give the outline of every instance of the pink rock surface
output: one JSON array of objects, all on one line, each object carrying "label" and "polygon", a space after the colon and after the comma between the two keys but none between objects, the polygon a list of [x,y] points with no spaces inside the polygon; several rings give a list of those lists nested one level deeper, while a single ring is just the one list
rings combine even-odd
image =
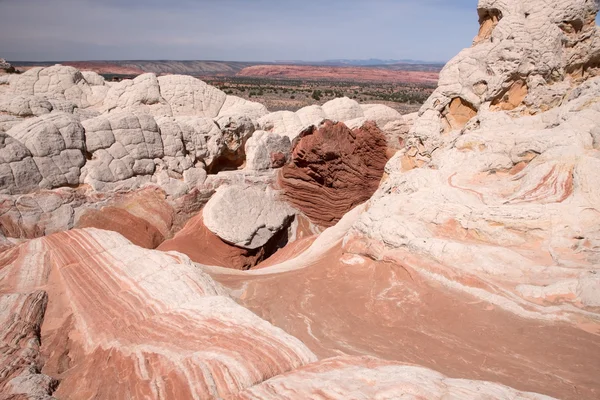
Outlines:
[{"label": "pink rock surface", "polygon": [[56,396],[71,398],[226,398],[252,385],[315,360],[315,356],[301,342],[269,324],[234,302],[223,288],[191,263],[185,256],[140,249],[116,233],[92,229],[65,232],[30,241],[0,254],[0,278],[2,291],[25,291],[43,287],[48,292],[49,302],[41,332],[42,352],[47,360],[43,372],[61,380]]},{"label": "pink rock surface", "polygon": [[281,400],[304,399],[342,400],[353,399],[375,399],[382,400],[405,399],[426,399],[430,400],[443,399],[485,399],[550,400],[550,397],[532,393],[520,392],[505,386],[488,382],[452,379],[426,368],[400,364],[369,357],[350,357],[346,356],[321,361],[298,369],[289,373],[278,376],[244,391],[234,398],[241,400],[263,400],[274,399]]},{"label": "pink rock surface", "polygon": [[[422,272],[434,269],[436,265],[406,250],[392,259],[388,254],[379,259],[358,255],[372,253],[382,245],[362,238],[348,237],[347,232],[365,209],[360,207],[344,217],[339,224],[323,232],[307,250],[279,264],[248,272],[239,272],[210,268],[210,275],[233,291],[241,304],[303,341],[321,359],[344,354],[366,356],[423,366],[450,377],[495,382],[523,391],[540,393],[563,399],[593,399],[598,397],[600,386],[595,378],[600,371],[600,342],[592,320],[581,322],[586,329],[572,322],[518,316],[489,301],[482,300],[455,287],[447,287]],[[454,274],[454,282],[467,283],[484,291],[495,291],[493,287],[476,277]]]},{"label": "pink rock surface", "polygon": [[35,291],[28,293],[13,293],[0,295],[0,397],[4,399],[35,399],[42,400],[49,399],[58,383],[55,379],[40,373],[43,363],[43,358],[40,353],[40,329],[44,316],[48,299],[47,294],[43,291]]}]

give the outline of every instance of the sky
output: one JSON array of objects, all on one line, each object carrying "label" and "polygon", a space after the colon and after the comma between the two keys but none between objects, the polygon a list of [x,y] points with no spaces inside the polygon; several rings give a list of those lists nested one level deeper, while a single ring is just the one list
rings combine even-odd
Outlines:
[{"label": "sky", "polygon": [[447,61],[464,48],[469,46],[478,29],[477,0],[177,0],[0,0],[0,56],[10,61],[142,60],[201,60],[256,61],[294,60],[315,61],[334,59],[409,59],[429,61]]}]

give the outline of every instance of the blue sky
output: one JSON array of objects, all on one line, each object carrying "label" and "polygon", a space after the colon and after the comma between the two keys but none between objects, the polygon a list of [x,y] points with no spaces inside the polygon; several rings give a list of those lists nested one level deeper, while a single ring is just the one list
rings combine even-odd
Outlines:
[{"label": "blue sky", "polygon": [[469,46],[478,29],[476,8],[477,0],[305,0],[299,1],[269,0],[0,0],[0,56],[9,60],[34,61],[125,59],[207,59],[248,61],[350,59],[380,58],[387,59],[416,59],[430,61],[446,61],[463,48]]}]

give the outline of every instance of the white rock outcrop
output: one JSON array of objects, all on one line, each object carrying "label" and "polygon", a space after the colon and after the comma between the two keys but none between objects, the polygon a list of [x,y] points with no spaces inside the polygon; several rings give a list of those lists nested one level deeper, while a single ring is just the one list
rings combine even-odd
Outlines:
[{"label": "white rock outcrop", "polygon": [[398,142],[407,134],[414,118],[405,119],[400,113],[388,106],[377,104],[360,105],[357,101],[344,97],[334,99],[327,102],[322,106],[316,105],[307,106],[294,113],[289,111],[280,111],[265,115],[257,121],[259,129],[288,137],[293,143],[303,131],[313,125],[317,126],[325,119],[342,122],[352,129],[359,128],[367,121],[373,121],[384,133],[388,139],[389,147],[394,148],[399,148]]},{"label": "white rock outcrop", "polygon": [[245,148],[246,158],[246,169],[251,170],[265,170],[275,168],[279,168],[286,164],[289,160],[291,151],[291,143],[288,137],[269,132],[261,131],[257,131],[247,143]]},{"label": "white rock outcrop", "polygon": [[[554,2],[552,8],[542,1],[524,2],[483,0],[478,4],[483,29],[473,48],[464,50],[445,67],[440,76],[440,86],[422,108],[403,148],[386,165],[387,176],[355,228],[354,234],[379,244],[370,246],[377,258],[397,259],[447,286],[461,289],[524,317],[543,319],[579,321],[583,318],[597,318],[595,307],[600,297],[595,276],[600,273],[600,192],[597,175],[600,159],[598,90],[600,82],[595,62],[600,56],[598,29],[595,24],[597,5],[594,1]],[[561,101],[548,103],[546,94],[560,93]],[[419,263],[407,261],[406,254],[418,255]]]},{"label": "white rock outcrop", "polygon": [[[17,142],[26,148],[31,156],[36,168],[27,173],[24,169],[33,167],[28,157],[21,159],[19,168],[14,170],[12,182],[16,186],[7,191],[12,192],[22,192],[32,189],[31,183],[35,180],[31,177],[37,176],[36,169],[42,178],[38,183],[38,188],[50,189],[65,186],[79,184],[80,169],[85,163],[85,140],[84,129],[76,118],[69,114],[63,113],[53,113],[30,119],[10,129],[7,133],[13,140],[4,143],[10,143],[16,148],[23,149]],[[16,157],[20,158],[25,155],[22,151],[18,151]],[[26,183],[24,187],[20,187],[20,182]],[[3,152],[9,152],[5,148]],[[21,178],[27,175],[27,179]],[[9,157],[14,161],[14,157]]]},{"label": "white rock outcrop", "polygon": [[263,190],[251,187],[235,186],[227,186],[219,189],[206,205],[203,211],[204,222],[207,228],[223,240],[236,246],[248,249],[256,249],[263,246],[276,234],[286,228],[294,214],[293,210],[285,203],[279,200],[276,194],[270,190]]},{"label": "white rock outcrop", "polygon": [[69,101],[82,108],[94,106],[101,104],[109,88],[104,85],[98,85],[98,80],[93,87],[88,83],[81,72],[75,68],[61,65],[44,68],[40,67],[33,68],[22,74],[10,76],[8,94],[30,96],[43,96],[43,97]]}]

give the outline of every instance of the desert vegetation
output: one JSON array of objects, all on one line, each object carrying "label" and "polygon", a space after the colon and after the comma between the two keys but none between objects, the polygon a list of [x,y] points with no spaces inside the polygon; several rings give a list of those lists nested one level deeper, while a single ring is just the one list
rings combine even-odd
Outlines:
[{"label": "desert vegetation", "polygon": [[435,85],[424,83],[387,83],[365,82],[335,82],[327,80],[276,79],[241,77],[217,77],[205,76],[200,78],[217,87],[226,93],[264,104],[270,111],[287,110],[294,111],[308,105],[318,104],[320,105],[335,98],[347,97],[364,104],[385,104],[403,113],[410,113],[418,110],[423,103],[435,89]]}]

